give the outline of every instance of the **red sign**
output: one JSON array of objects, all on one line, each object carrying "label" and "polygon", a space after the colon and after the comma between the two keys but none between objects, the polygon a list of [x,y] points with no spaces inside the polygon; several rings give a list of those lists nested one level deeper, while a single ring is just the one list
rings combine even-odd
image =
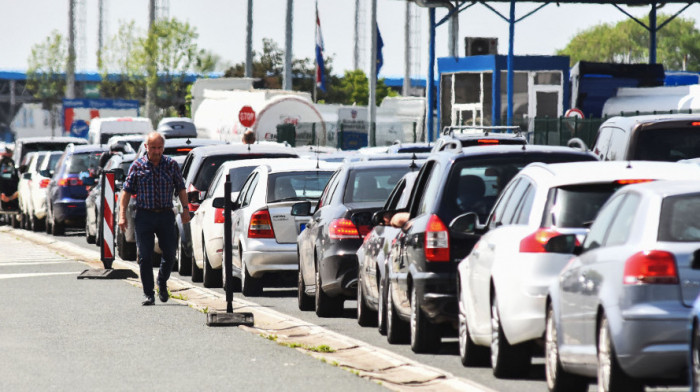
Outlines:
[{"label": "red sign", "polygon": [[256,115],[254,110],[249,106],[243,106],[239,112],[239,120],[241,124],[245,127],[251,127],[255,123]]}]

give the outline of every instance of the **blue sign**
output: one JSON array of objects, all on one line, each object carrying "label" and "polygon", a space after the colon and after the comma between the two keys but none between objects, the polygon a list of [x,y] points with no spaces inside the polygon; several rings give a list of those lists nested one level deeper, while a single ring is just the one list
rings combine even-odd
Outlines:
[{"label": "blue sign", "polygon": [[88,138],[89,125],[83,120],[79,119],[74,121],[71,125],[70,132],[70,136],[84,138]]}]

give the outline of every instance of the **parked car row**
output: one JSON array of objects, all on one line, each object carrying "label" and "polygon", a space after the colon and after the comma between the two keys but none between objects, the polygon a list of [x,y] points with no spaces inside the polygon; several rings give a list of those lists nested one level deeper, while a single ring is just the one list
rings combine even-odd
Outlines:
[{"label": "parked car row", "polygon": [[[296,276],[298,308],[326,318],[342,315],[346,300],[356,299],[358,325],[377,327],[390,344],[409,344],[414,353],[438,353],[443,336],[459,336],[459,360],[465,366],[491,366],[495,378],[524,378],[529,373],[533,357],[543,355],[549,391],[587,391],[590,382],[596,378],[599,391],[642,391],[645,385],[687,384],[690,379],[695,391],[700,381],[700,165],[695,160],[695,140],[700,140],[700,119],[696,116],[618,119],[604,123],[593,153],[570,147],[529,145],[523,135],[448,128],[435,144],[370,149],[357,153],[300,149],[274,143],[204,145],[212,141],[169,139],[171,155],[179,155],[189,199],[190,224],[177,220],[178,250],[174,270],[207,287],[224,287],[224,199],[231,199],[232,287],[246,297],[265,295],[267,276],[284,273]],[[91,161],[106,149],[97,145],[67,145],[47,185],[47,230],[59,236],[72,211],[84,210],[87,196],[86,240],[99,242],[99,187],[93,184],[97,170]],[[40,187],[50,170],[51,153],[33,153],[26,156],[26,173],[35,173]],[[136,259],[133,233],[117,233],[117,252],[123,259]],[[135,154],[114,154],[103,170],[128,171]],[[21,192],[33,192],[35,174],[22,179]],[[30,197],[21,196],[27,211],[40,211]],[[231,194],[223,194],[227,176],[231,184]],[[663,146],[663,157],[651,145]],[[685,163],[659,161],[686,159]]]}]

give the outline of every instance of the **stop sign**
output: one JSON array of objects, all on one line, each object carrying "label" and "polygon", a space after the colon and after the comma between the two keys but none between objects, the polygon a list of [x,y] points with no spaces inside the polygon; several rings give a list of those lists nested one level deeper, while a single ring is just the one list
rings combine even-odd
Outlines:
[{"label": "stop sign", "polygon": [[239,120],[241,124],[245,127],[250,127],[254,124],[256,117],[255,111],[249,106],[243,106],[239,112]]}]

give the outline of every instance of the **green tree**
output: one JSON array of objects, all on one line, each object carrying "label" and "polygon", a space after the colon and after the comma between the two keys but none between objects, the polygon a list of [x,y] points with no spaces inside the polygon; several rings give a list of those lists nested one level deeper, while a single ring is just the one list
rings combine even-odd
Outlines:
[{"label": "green tree", "polygon": [[[650,40],[648,31],[633,20],[629,19],[614,24],[602,24],[594,26],[581,32],[574,36],[565,48],[557,51],[558,55],[570,55],[572,65],[579,61],[587,61],[625,63],[647,63],[649,56],[649,44]],[[663,64],[665,69],[674,70],[682,69],[684,65],[686,69],[700,69],[700,32],[695,26],[695,20],[678,17],[657,31],[657,62]],[[661,25],[669,16],[659,14],[657,25]],[[649,21],[648,16],[640,20],[648,27]]]},{"label": "green tree", "polygon": [[137,28],[134,21],[121,23],[117,34],[113,35],[103,50],[100,68],[102,79],[100,90],[102,96],[112,98],[135,99],[143,100],[146,92],[146,81],[145,76],[146,72],[145,59],[141,39],[146,33],[142,30]]},{"label": "green tree", "polygon": [[40,100],[44,109],[50,110],[53,104],[59,103],[65,94],[66,82],[63,74],[65,72],[68,54],[67,44],[63,37],[58,31],[54,30],[43,42],[35,45],[31,49],[31,53],[28,59],[27,76],[27,88],[33,95],[36,99]]},{"label": "green tree", "polygon": [[[341,88],[345,94],[346,100],[341,103],[350,104],[368,105],[369,96],[369,80],[362,70],[354,70],[352,71],[345,71],[344,77],[340,80]],[[380,105],[383,99],[388,96],[392,97],[398,95],[398,93],[388,88],[384,82],[383,77],[377,81],[376,92],[376,97],[377,105]]]}]

